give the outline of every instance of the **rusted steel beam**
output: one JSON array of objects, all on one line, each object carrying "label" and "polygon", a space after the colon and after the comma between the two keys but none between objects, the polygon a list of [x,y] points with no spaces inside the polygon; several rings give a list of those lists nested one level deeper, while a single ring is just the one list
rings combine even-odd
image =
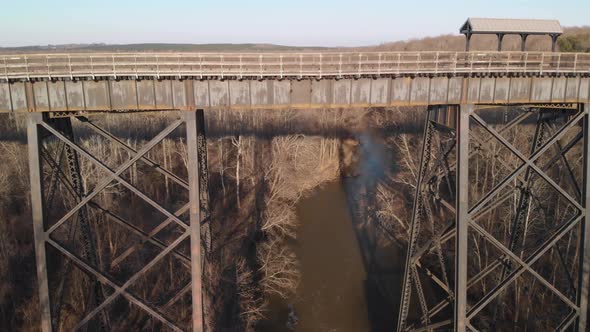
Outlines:
[{"label": "rusted steel beam", "polygon": [[36,114],[32,113],[27,115],[27,125],[28,147],[30,176],[31,192],[31,200],[33,224],[33,230],[36,260],[37,282],[41,323],[41,328],[43,332],[48,332],[52,331],[51,316],[51,310],[49,294],[47,269],[45,228],[43,196],[42,181],[42,166],[40,157],[41,153],[40,148],[41,141],[39,133],[40,129],[40,125],[43,121],[42,114]]},{"label": "rusted steel beam", "polygon": [[194,112],[186,112],[185,116],[187,141],[189,186],[190,222],[191,271],[192,299],[193,312],[192,313],[192,324],[193,332],[200,332],[204,331],[203,312],[202,269],[201,234],[201,206],[200,197],[201,189],[199,171],[200,168],[198,152],[199,150],[198,137],[204,130],[204,114],[202,110]]}]

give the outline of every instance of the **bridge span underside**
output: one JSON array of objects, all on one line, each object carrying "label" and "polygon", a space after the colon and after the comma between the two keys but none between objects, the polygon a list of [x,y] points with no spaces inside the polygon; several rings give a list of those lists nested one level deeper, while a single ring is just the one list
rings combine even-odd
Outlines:
[{"label": "bridge span underside", "polygon": [[468,104],[533,104],[556,103],[582,103],[590,101],[590,77],[573,76],[546,77],[404,77],[345,79],[326,78],[322,79],[205,80],[191,79],[105,79],[97,80],[75,79],[47,80],[0,83],[0,112],[53,112],[76,111],[80,112],[218,109],[264,109],[347,108]]}]

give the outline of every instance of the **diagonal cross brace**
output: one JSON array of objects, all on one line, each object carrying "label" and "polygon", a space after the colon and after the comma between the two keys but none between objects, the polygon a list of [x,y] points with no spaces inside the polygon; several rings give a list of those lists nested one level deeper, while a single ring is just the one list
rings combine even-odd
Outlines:
[{"label": "diagonal cross brace", "polygon": [[115,290],[107,299],[92,311],[81,321],[77,325],[74,330],[78,330],[88,322],[110,303],[119,295],[122,295],[132,302],[148,312],[150,314],[175,330],[180,331],[176,326],[164,317],[152,309],[141,300],[126,291],[135,281],[173,250],[183,241],[189,236],[189,232],[185,231],[182,235],[154,258],[139,271],[126,281],[123,285],[119,286],[113,281],[102,273],[89,265],[70,252],[55,241],[47,238],[47,242],[73,261],[82,268],[93,275],[102,282],[107,284]]},{"label": "diagonal cross brace", "polygon": [[[90,201],[89,206],[97,209],[102,212],[110,219],[117,224],[123,227],[128,230],[132,233],[141,238],[142,243],[148,242],[157,247],[161,249],[166,249],[166,244],[158,239],[150,236],[142,230],[128,221],[95,203],[91,202]],[[172,254],[177,258],[183,262],[185,266],[190,265],[190,260],[187,256],[180,252],[174,251]],[[111,267],[115,266],[117,265],[111,262]]]},{"label": "diagonal cross brace", "polygon": [[44,122],[40,124],[61,140],[81,154],[85,156],[98,166],[104,170],[109,174],[94,190],[83,199],[71,210],[48,230],[44,235],[47,237],[83,206],[87,203],[112,182],[112,180],[116,180],[120,183],[139,196],[148,203],[161,212],[171,218],[185,229],[189,227],[174,215],[152,200],[124,179],[119,176],[121,174],[150,150],[183,122],[182,120],[177,120],[154,138],[147,144],[132,158],[119,167],[116,171],[112,171],[110,168],[73,142]]},{"label": "diagonal cross brace", "polygon": [[[146,233],[126,220],[95,203],[89,202],[89,206],[99,210],[116,223],[127,229],[141,238],[140,243],[132,246],[119,256],[112,261],[111,268],[114,267],[136,250],[139,245],[148,242],[162,249],[165,249],[165,244],[159,240],[153,237],[166,226],[172,222],[172,218],[168,218],[149,233]],[[54,168],[56,168],[58,173],[62,175],[62,180],[66,189],[73,195],[75,195],[73,186],[65,176],[54,159],[50,155],[43,154],[43,158]],[[178,258],[182,260],[186,263],[190,264],[190,259],[183,254],[175,251],[173,254]],[[180,216],[188,209],[188,203],[183,207],[174,213],[175,215]]]},{"label": "diagonal cross brace", "polygon": [[[504,188],[523,171],[524,171],[529,164],[525,162],[519,166],[508,176],[498,184],[487,194],[470,208],[469,213],[472,215],[476,213],[480,210],[499,192]],[[538,158],[558,140],[562,137],[583,118],[584,114],[579,114],[566,125],[562,128],[538,150],[531,157],[527,159],[529,163],[534,163]]]},{"label": "diagonal cross brace", "polygon": [[[155,236],[173,221],[172,217],[167,219],[154,228],[153,230],[146,234],[146,238],[142,238],[140,242],[133,245],[114,259],[113,259],[111,263],[111,267],[114,267],[121,263],[122,261],[138,249],[142,245],[147,241],[151,241]],[[188,203],[175,212],[175,215],[179,216],[186,212],[190,208]]]},{"label": "diagonal cross brace", "polygon": [[[564,236],[579,223],[583,216],[584,215],[580,215],[575,217],[561,226],[559,230],[542,244],[531,256],[524,261],[528,266],[532,265],[539,259],[549,250]],[[470,309],[467,315],[468,319],[471,319],[496,297],[518,277],[528,269],[521,265],[510,273],[505,280],[499,284]]]},{"label": "diagonal cross brace", "polygon": [[[583,210],[582,206],[562,188],[550,178],[535,164],[533,160],[530,159],[525,156],[509,142],[496,131],[492,128],[487,125],[488,124],[475,113],[472,116],[476,122],[483,126],[486,130],[503,144],[507,148],[526,164],[522,165],[527,166],[531,168],[573,205],[579,210]],[[580,116],[584,116],[583,112]]]},{"label": "diagonal cross brace", "polygon": [[[132,154],[138,154],[138,151],[133,148],[121,140],[97,125],[87,119],[81,119],[79,116],[78,120],[87,125],[91,129],[103,137],[116,143],[128,152]],[[184,180],[175,174],[164,168],[149,158],[142,154],[141,159],[149,166],[153,168],[160,173],[170,178],[179,185],[188,190],[188,182]]]},{"label": "diagonal cross brace", "polygon": [[474,228],[477,232],[493,244],[497,248],[501,250],[507,256],[515,261],[523,267],[530,273],[534,276],[544,285],[552,291],[563,301],[574,309],[579,311],[579,308],[568,298],[534,270],[531,265],[522,260],[519,256],[515,254],[509,249],[505,246],[492,235],[484,229],[479,225],[475,223],[470,223],[470,226]]}]

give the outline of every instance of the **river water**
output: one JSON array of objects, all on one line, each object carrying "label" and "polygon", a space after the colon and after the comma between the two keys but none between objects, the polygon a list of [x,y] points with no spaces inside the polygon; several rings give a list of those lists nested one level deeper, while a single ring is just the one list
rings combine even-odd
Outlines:
[{"label": "river water", "polygon": [[299,318],[297,331],[365,331],[369,330],[364,284],[366,277],[366,273],[359,247],[347,205],[347,198],[342,184],[338,181],[328,184],[311,196],[300,202],[297,209],[298,215],[302,224],[298,232],[298,242],[294,249],[301,263],[302,279],[297,300],[294,305],[295,311]]},{"label": "river water", "polygon": [[[298,203],[297,213],[300,224],[296,241],[291,245],[299,260],[302,279],[295,297],[288,300],[272,299],[270,309],[269,320],[263,324],[263,331],[324,331],[335,332],[388,331],[395,328],[398,301],[403,259],[399,248],[377,241],[374,236],[379,231],[368,216],[366,202],[367,193],[373,192],[382,172],[378,170],[382,162],[377,154],[385,154],[382,149],[372,147],[375,142],[366,137],[361,140],[361,163],[357,176],[329,182]],[[291,329],[287,327],[290,313],[298,322]]]},{"label": "river water", "polygon": [[296,208],[300,224],[297,234],[297,240],[292,246],[299,260],[302,278],[295,298],[288,301],[280,301],[275,299],[271,305],[271,319],[265,326],[264,331],[293,331],[287,328],[288,315],[291,310],[297,318],[296,331],[324,331],[353,332],[370,330],[368,318],[365,291],[366,272],[347,204],[347,199],[343,184],[338,180],[326,184],[309,196],[301,200]]}]

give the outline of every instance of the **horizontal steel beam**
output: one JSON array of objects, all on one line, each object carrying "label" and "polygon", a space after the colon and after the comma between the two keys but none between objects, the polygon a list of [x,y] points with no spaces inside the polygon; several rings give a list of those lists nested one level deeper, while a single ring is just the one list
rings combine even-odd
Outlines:
[{"label": "horizontal steel beam", "polygon": [[83,115],[87,113],[104,112],[171,111],[180,110],[193,111],[197,108],[206,110],[253,109],[307,109],[418,106],[459,104],[514,105],[519,104],[558,105],[590,102],[590,75],[537,75],[531,76],[483,74],[477,77],[446,75],[431,76],[427,75],[415,75],[407,77],[395,77],[383,75],[363,77],[283,79],[273,77],[237,80],[213,78],[201,79],[197,77],[159,79],[151,77],[124,77],[117,79],[65,78],[58,80],[40,80],[0,82],[0,112],[14,112],[18,113],[39,112],[63,113]]}]

